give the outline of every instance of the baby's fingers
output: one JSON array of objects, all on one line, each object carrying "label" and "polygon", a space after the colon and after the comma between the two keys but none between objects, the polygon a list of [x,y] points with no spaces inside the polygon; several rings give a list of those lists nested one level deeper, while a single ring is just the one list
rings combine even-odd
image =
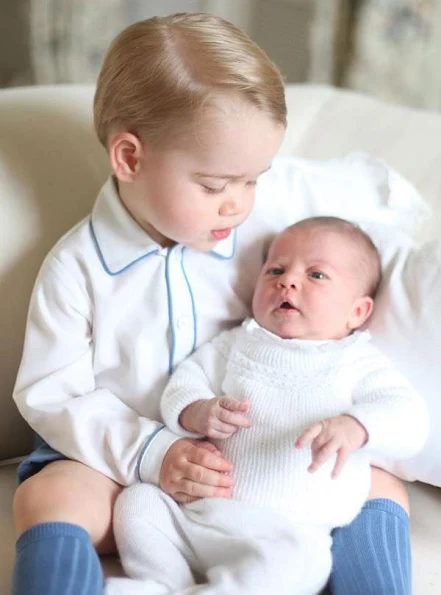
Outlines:
[{"label": "baby's fingers", "polygon": [[325,463],[337,450],[335,445],[333,441],[329,441],[322,445],[315,449],[313,444],[312,448],[312,462],[308,468],[308,471],[312,473]]},{"label": "baby's fingers", "polygon": [[319,436],[323,429],[323,425],[321,422],[311,426],[304,431],[296,440],[295,445],[297,448],[301,448]]},{"label": "baby's fingers", "polygon": [[219,403],[220,407],[226,410],[234,412],[240,412],[244,413],[248,412],[251,403],[247,400],[241,401],[232,397],[227,396],[219,398]]},{"label": "baby's fingers", "polygon": [[246,416],[241,413],[234,413],[225,409],[221,409],[218,416],[220,421],[230,426],[234,426],[236,429],[240,427],[246,428],[251,427],[251,422]]},{"label": "baby's fingers", "polygon": [[336,461],[333,469],[331,475],[332,478],[336,478],[340,474],[343,467],[348,457],[349,453],[345,450],[341,448],[341,449],[337,451]]},{"label": "baby's fingers", "polygon": [[235,427],[236,429],[241,427],[248,428],[252,425],[249,419],[244,415],[249,409],[249,401],[244,401],[242,402],[229,397],[223,397],[220,402],[220,409],[218,415],[219,420],[224,423]]}]

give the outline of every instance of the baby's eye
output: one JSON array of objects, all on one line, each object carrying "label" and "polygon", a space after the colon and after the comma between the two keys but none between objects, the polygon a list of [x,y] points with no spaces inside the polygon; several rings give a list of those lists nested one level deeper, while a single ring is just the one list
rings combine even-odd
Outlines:
[{"label": "baby's eye", "polygon": [[250,187],[253,187],[257,185],[257,180],[252,180],[247,182],[246,181],[246,185]]},{"label": "baby's eye", "polygon": [[221,188],[216,188],[208,186],[201,184],[203,185],[201,185],[205,192],[209,194],[218,194],[222,193],[225,188],[225,186]]},{"label": "baby's eye", "polygon": [[323,273],[319,271],[313,271],[309,273],[309,276],[314,279],[322,280],[327,278],[327,276]]},{"label": "baby's eye", "polygon": [[272,267],[267,270],[268,274],[273,275],[281,275],[284,273],[284,269],[281,267]]}]

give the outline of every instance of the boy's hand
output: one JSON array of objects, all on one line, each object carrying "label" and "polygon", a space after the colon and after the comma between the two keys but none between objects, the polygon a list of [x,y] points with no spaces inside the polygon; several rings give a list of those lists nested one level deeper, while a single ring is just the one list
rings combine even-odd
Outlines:
[{"label": "boy's hand", "polygon": [[368,438],[368,434],[364,426],[353,417],[349,415],[341,415],[336,417],[326,419],[310,427],[296,440],[295,445],[298,449],[304,447],[307,443],[311,442],[312,462],[308,468],[308,472],[314,472],[322,465],[333,455],[337,453],[336,461],[330,477],[336,478],[340,473],[344,465],[349,454],[364,445]]},{"label": "boy's hand", "polygon": [[178,502],[187,503],[201,498],[212,497],[219,497],[230,498],[233,479],[229,474],[232,469],[231,463],[226,461],[214,445],[206,441],[183,438],[173,443],[165,455],[160,472],[160,488]]},{"label": "boy's hand", "polygon": [[250,408],[250,401],[240,401],[231,397],[223,396],[225,397],[217,397],[207,400],[199,400],[186,407],[181,413],[179,418],[179,422],[184,429],[203,435],[210,438],[223,440],[229,437],[242,427],[247,428],[251,427],[251,423],[246,416]]}]

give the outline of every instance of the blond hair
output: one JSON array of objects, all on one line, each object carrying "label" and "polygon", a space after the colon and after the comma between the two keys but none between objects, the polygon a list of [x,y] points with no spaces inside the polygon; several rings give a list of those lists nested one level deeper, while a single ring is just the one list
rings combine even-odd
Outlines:
[{"label": "blond hair", "polygon": [[285,231],[291,231],[300,228],[322,228],[329,231],[334,231],[345,236],[359,248],[360,260],[360,276],[363,281],[363,290],[367,296],[374,298],[378,289],[382,277],[380,256],[378,250],[369,235],[360,228],[357,224],[341,218],[332,216],[316,216],[301,220],[288,227]]},{"label": "blond hair", "polygon": [[282,77],[278,69],[262,50],[241,30],[225,20],[210,14],[183,14],[155,17],[134,24],[122,31],[112,43],[106,55],[98,80],[94,103],[94,124],[100,142],[106,147],[112,131],[121,129],[134,133],[153,144],[162,147],[168,144],[173,136],[194,123],[203,109],[217,93],[233,93],[266,114],[277,124],[286,126],[286,107]]}]

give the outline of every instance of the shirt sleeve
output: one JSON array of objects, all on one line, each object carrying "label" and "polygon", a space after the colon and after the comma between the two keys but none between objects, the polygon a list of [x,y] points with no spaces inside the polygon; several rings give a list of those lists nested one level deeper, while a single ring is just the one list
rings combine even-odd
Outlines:
[{"label": "shirt sleeve", "polygon": [[366,429],[368,433],[368,440],[364,448],[374,455],[386,456],[396,459],[404,459],[412,456],[422,449],[428,436],[429,422],[427,407],[424,401],[402,374],[394,368],[389,360],[372,346],[368,346],[365,357],[361,359],[355,364],[359,375],[359,379],[355,386],[353,396],[353,406],[348,413],[359,421]]},{"label": "shirt sleeve", "polygon": [[69,458],[84,463],[123,485],[129,485],[143,480],[158,484],[162,460],[171,444],[179,438],[160,423],[140,416],[108,388],[100,385],[93,366],[93,307],[88,294],[73,275],[69,276],[55,257],[48,257],[41,270],[31,298],[22,359],[13,396],[21,414],[33,429],[53,448]]},{"label": "shirt sleeve", "polygon": [[171,431],[182,436],[195,437],[199,438],[203,436],[186,431],[179,423],[179,416],[186,407],[197,400],[213,398],[222,394],[222,384],[225,374],[228,358],[234,338],[234,331],[226,331],[209,343],[202,346],[191,356],[182,362],[173,374],[163,394],[161,402],[161,412],[164,422]]}]

